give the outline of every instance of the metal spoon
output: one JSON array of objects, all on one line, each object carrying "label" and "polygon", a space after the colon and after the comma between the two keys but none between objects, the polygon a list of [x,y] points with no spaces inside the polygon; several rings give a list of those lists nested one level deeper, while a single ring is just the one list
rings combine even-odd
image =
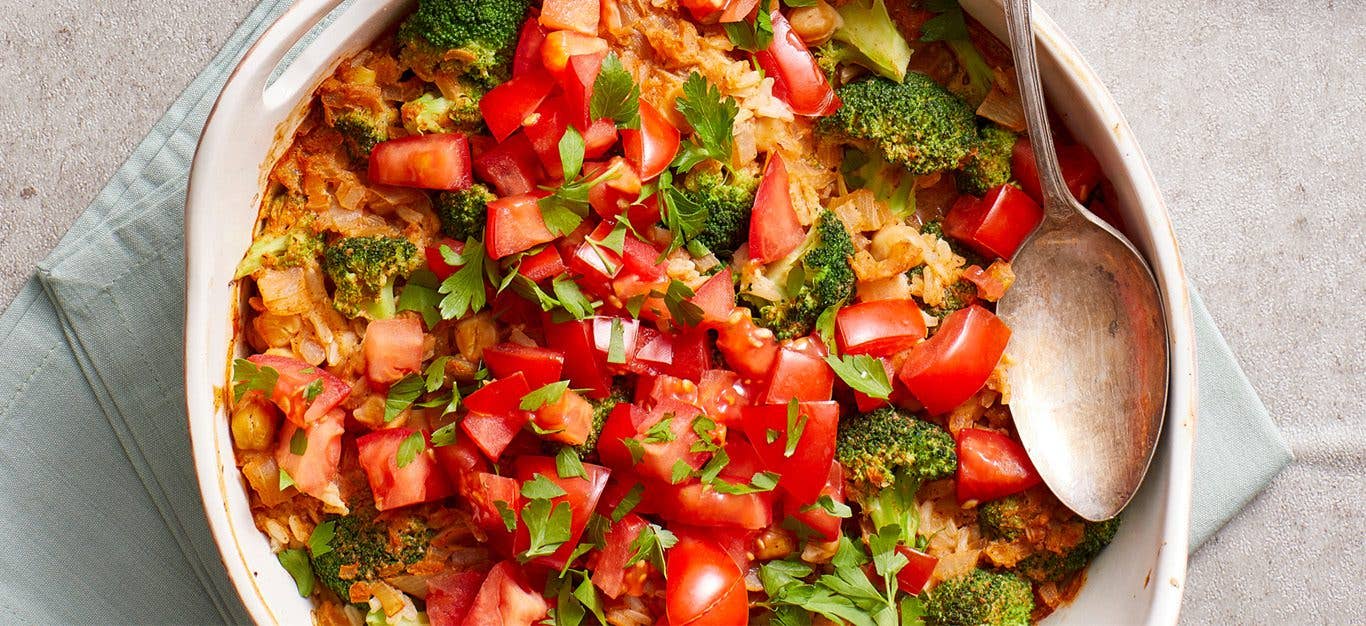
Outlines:
[{"label": "metal spoon", "polygon": [[1051,136],[1036,59],[1029,0],[1005,0],[1006,15],[1022,100],[1043,192],[1046,218],[1012,261],[1017,281],[998,304],[997,313],[1014,331],[1006,353],[1015,361],[1008,371],[1011,411],[1025,449],[1046,484],[1065,505],[1089,521],[1110,519],[1125,507],[1139,487],[1151,460],[1165,416],[1168,375],[1168,357],[1162,300],[1151,272],[1136,249],[1125,237],[1083,208],[1070,194],[1061,174]]}]

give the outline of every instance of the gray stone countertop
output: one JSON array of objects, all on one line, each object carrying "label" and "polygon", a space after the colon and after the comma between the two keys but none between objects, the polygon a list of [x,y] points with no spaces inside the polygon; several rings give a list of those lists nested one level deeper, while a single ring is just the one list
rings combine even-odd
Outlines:
[{"label": "gray stone countertop", "polygon": [[[1366,62],[1366,12],[1357,0],[1284,3],[1223,0],[1043,0],[1043,5],[1082,51],[1115,96],[1138,137],[1162,187],[1180,238],[1188,272],[1295,453],[1297,461],[1192,558],[1183,614],[1186,623],[1366,623],[1359,585],[1366,567],[1366,443],[1366,278],[1366,193]],[[71,0],[0,2],[0,150],[0,303],[7,302],[135,145],[254,4],[249,0],[124,3]]]}]

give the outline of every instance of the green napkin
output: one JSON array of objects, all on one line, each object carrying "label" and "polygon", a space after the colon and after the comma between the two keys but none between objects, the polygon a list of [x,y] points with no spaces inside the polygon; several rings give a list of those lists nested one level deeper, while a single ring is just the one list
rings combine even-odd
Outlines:
[{"label": "green napkin", "polygon": [[[0,435],[0,538],[0,603],[7,620],[24,623],[238,623],[248,621],[224,572],[204,519],[193,472],[182,397],[183,227],[185,180],[199,132],[226,75],[249,44],[288,4],[287,0],[265,0],[247,18],[222,51],[180,97],[36,272],[0,319]],[[1200,400],[1192,549],[1218,529],[1290,461],[1289,452],[1199,300],[1194,301],[1199,346]]]}]

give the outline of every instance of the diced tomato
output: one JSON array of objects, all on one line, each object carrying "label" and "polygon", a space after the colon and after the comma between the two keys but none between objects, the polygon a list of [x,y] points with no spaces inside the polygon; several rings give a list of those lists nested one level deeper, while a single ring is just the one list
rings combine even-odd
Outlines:
[{"label": "diced tomato", "polygon": [[[451,495],[453,491],[450,484],[440,470],[426,440],[427,434],[408,428],[391,428],[372,432],[357,439],[356,443],[358,450],[360,463],[365,472],[374,497],[375,507],[379,512],[413,504],[441,499]],[[424,438],[422,450],[403,466],[399,466],[398,455],[401,444],[416,433]]]},{"label": "diced tomato", "polygon": [[699,382],[703,373],[711,368],[711,350],[707,334],[699,328],[687,328],[670,337],[673,359],[662,367],[663,373],[695,382]]},{"label": "diced tomato", "polygon": [[895,550],[907,558],[908,564],[901,569],[896,576],[900,590],[912,595],[919,594],[928,582],[937,564],[939,559],[904,545],[898,545]]},{"label": "diced tomato", "polygon": [[476,525],[488,536],[493,547],[502,553],[510,553],[512,549],[512,536],[502,516],[499,503],[515,513],[521,510],[520,485],[516,479],[485,472],[476,472],[469,479],[457,484],[463,484],[462,494],[470,504],[471,517]]},{"label": "diced tomato", "polygon": [[[563,478],[558,475],[555,458],[540,456],[522,456],[513,461],[513,475],[524,483],[533,479],[536,474],[540,474],[564,490],[566,494],[551,499],[552,507],[566,502],[569,506],[571,515],[570,528],[570,538],[551,555],[536,558],[535,561],[557,569],[562,568],[577,545],[605,487],[611,472],[605,467],[587,463],[583,464],[586,477]],[[520,550],[529,544],[529,537],[526,525],[519,527],[518,546]]]},{"label": "diced tomato", "polygon": [[516,373],[520,373],[524,376],[529,391],[560,380],[565,360],[564,354],[557,350],[545,348],[526,346],[508,342],[503,342],[485,349],[483,355],[484,360],[493,375],[499,379],[507,378]]},{"label": "diced tomato", "polygon": [[642,181],[651,181],[665,170],[674,158],[680,145],[680,132],[655,107],[642,98],[639,103],[640,121],[640,129],[625,129],[620,131],[623,150],[626,158],[632,165]]},{"label": "diced tomato", "polygon": [[595,178],[604,174],[610,168],[615,168],[616,174],[601,183],[590,188],[589,193],[589,203],[597,214],[604,218],[615,220],[636,201],[640,194],[641,182],[633,168],[620,157],[613,157],[610,161],[585,163],[584,168],[585,177]]},{"label": "diced tomato", "polygon": [[537,72],[531,72],[512,78],[488,91],[479,101],[479,107],[490,133],[500,142],[505,140],[525,124],[526,119],[533,114],[554,88],[553,78],[548,74]]},{"label": "diced tomato", "polygon": [[736,319],[719,328],[716,346],[725,358],[727,364],[746,381],[762,380],[768,373],[778,354],[778,344],[772,332],[756,325],[749,310],[745,308],[737,308],[742,313]]},{"label": "diced tomato", "polygon": [[757,190],[751,216],[748,240],[750,258],[756,262],[764,264],[783,258],[797,248],[805,240],[805,233],[792,206],[787,170],[781,156],[773,152]]},{"label": "diced tomato", "polygon": [[633,459],[629,449],[622,440],[635,437],[638,432],[638,426],[645,418],[646,414],[637,405],[626,403],[618,403],[609,415],[599,436],[598,449],[599,458],[605,465],[627,471],[633,466]]},{"label": "diced tomato", "polygon": [[956,496],[960,504],[972,501],[984,502],[1001,498],[1024,491],[1041,483],[1042,479],[1036,471],[1023,446],[1006,435],[995,431],[970,428],[957,432],[957,452],[959,459],[956,477]]},{"label": "diced tomato", "polygon": [[441,252],[441,247],[446,245],[455,255],[463,252],[464,243],[448,238],[441,238],[433,245],[424,248],[428,267],[439,280],[444,280],[457,271],[460,266],[447,264]]},{"label": "diced tomato", "polygon": [[746,624],[748,620],[748,596],[740,569],[732,558],[715,543],[701,538],[684,537],[667,553],[666,616],[670,625],[677,626],[734,626]]},{"label": "diced tomato", "polygon": [[[350,395],[350,385],[323,369],[293,358],[262,354],[251,356],[247,359],[258,366],[274,368],[278,375],[277,382],[269,397],[284,414],[289,421],[298,426],[305,426],[321,419]],[[310,386],[321,380],[322,390],[311,402],[304,397]]]},{"label": "diced tomato", "polygon": [[619,325],[621,329],[620,334],[623,362],[617,365],[623,365],[633,360],[637,349],[638,332],[640,327],[640,321],[633,319],[620,317],[596,316],[591,318],[595,350],[601,353],[603,359],[610,358],[613,335],[613,327]]},{"label": "diced tomato", "polygon": [[1008,269],[1009,263],[999,260],[992,263],[990,270],[985,270],[976,265],[970,265],[962,271],[962,278],[973,283],[977,290],[977,295],[981,298],[988,301],[997,301],[1003,296],[1007,288],[997,272],[1003,266]]},{"label": "diced tomato", "polygon": [[894,299],[869,301],[844,307],[837,312],[835,338],[841,354],[868,354],[879,357],[890,356],[911,347],[926,336],[926,326],[920,310],[916,303],[909,299]]},{"label": "diced tomato", "polygon": [[775,7],[772,13],[773,40],[766,49],[755,54],[755,58],[767,75],[774,78],[773,95],[788,103],[795,114],[807,116],[823,116],[832,114],[840,107],[840,102],[824,73],[799,35],[793,31],[788,21]]},{"label": "diced tomato", "polygon": [[594,121],[582,134],[585,142],[585,158],[590,159],[602,158],[616,143],[618,139],[618,133],[615,122],[611,119],[603,118]]},{"label": "diced tomato", "polygon": [[542,69],[541,49],[546,37],[545,31],[535,17],[527,17],[520,30],[518,44],[514,54],[512,76],[520,76],[532,71]]},{"label": "diced tomato", "polygon": [[751,14],[755,13],[755,10],[760,4],[759,0],[729,0],[719,18],[719,23],[730,23],[744,21],[748,19]]},{"label": "diced tomato", "polygon": [[823,342],[807,337],[786,342],[778,352],[763,399],[765,403],[784,404],[795,398],[802,402],[809,402],[830,400],[834,384],[834,372],[824,360],[826,352]]},{"label": "diced tomato", "polygon": [[549,29],[565,29],[591,35],[597,35],[601,9],[599,0],[545,0],[542,5],[540,23]]},{"label": "diced tomato", "polygon": [[530,420],[530,414],[520,410],[515,412],[502,414],[487,414],[471,411],[461,422],[461,428],[491,461],[497,462],[502,453]]},{"label": "diced tomato", "polygon": [[456,190],[469,188],[472,183],[470,151],[468,141],[464,135],[449,133],[438,133],[409,136],[380,142],[372,150],[368,160],[367,177],[370,183],[440,190]]},{"label": "diced tomato", "polygon": [[625,576],[626,564],[635,551],[631,546],[648,523],[636,513],[630,513],[617,522],[613,523],[604,534],[604,545],[599,554],[598,561],[592,572],[591,580],[608,598],[617,599],[626,589]]},{"label": "diced tomato", "polygon": [[489,382],[463,399],[462,404],[467,410],[491,415],[495,415],[520,411],[520,400],[532,390],[522,370],[514,372],[505,377]]},{"label": "diced tomato", "polygon": [[671,521],[702,526],[716,526],[735,527],[754,530],[765,529],[772,525],[772,506],[773,494],[769,492],[738,494],[721,493],[694,481],[694,483],[662,490],[665,499],[659,515]]},{"label": "diced tomato", "polygon": [[536,182],[541,175],[541,168],[536,152],[529,139],[523,134],[515,134],[507,140],[489,148],[476,156],[473,163],[474,170],[480,179],[494,186],[500,196],[510,196],[530,193],[536,189]]},{"label": "diced tomato", "polygon": [[577,54],[569,57],[565,71],[561,75],[560,80],[565,96],[565,109],[569,120],[581,134],[591,126],[590,102],[594,85],[603,61],[606,56],[606,52],[594,52],[585,54]]},{"label": "diced tomato", "polygon": [[540,282],[554,277],[563,274],[567,269],[559,252],[554,246],[548,246],[537,253],[524,257],[518,269],[520,274],[535,282]]},{"label": "diced tomato", "polygon": [[[825,484],[834,455],[839,416],[839,405],[832,401],[798,403],[796,420],[789,421],[789,406],[775,404],[750,406],[742,409],[744,432],[767,467],[780,474],[779,488],[799,502],[814,501]],[[794,445],[791,440],[794,429],[800,429]]]},{"label": "diced tomato", "polygon": [[707,24],[716,22],[727,5],[729,0],[681,0],[680,4],[688,10],[694,20],[700,23]]},{"label": "diced tomato", "polygon": [[982,388],[999,362],[1010,337],[1010,329],[991,312],[977,305],[972,305],[949,315],[930,339],[915,346],[902,365],[898,376],[915,398],[919,400],[930,413],[936,415],[945,413],[961,404]]},{"label": "diced tomato", "polygon": [[573,364],[566,373],[572,386],[577,389],[583,389],[588,397],[597,399],[606,398],[610,392],[611,382],[606,366],[605,356],[596,350],[591,320],[573,320],[562,322],[554,322],[546,315],[544,328],[548,346],[561,352],[568,363]]},{"label": "diced tomato", "polygon": [[598,37],[568,30],[549,32],[541,49],[543,66],[554,76],[562,77],[569,64],[569,59],[574,56],[600,53],[605,54],[609,47],[607,41]]},{"label": "diced tomato", "polygon": [[548,403],[536,410],[533,420],[547,439],[571,445],[582,445],[591,433],[594,407],[573,390],[565,390],[558,400]]},{"label": "diced tomato", "polygon": [[442,469],[450,483],[460,495],[467,497],[473,487],[472,481],[479,472],[490,472],[490,465],[481,450],[467,437],[459,437],[449,445],[432,447],[433,456]]},{"label": "diced tomato", "polygon": [[426,602],[427,614],[431,626],[462,626],[473,602],[482,584],[484,577],[482,572],[448,569],[428,578],[426,582],[427,590]]},{"label": "diced tomato", "polygon": [[366,326],[362,346],[366,367],[366,375],[370,382],[383,387],[397,381],[406,375],[418,372],[421,368],[424,335],[421,321],[415,317],[397,317],[372,321]]},{"label": "diced tomato", "polygon": [[709,418],[721,424],[740,424],[742,408],[750,404],[751,392],[747,386],[740,382],[739,375],[729,370],[709,369],[701,373],[698,393],[699,403]]},{"label": "diced tomato", "polygon": [[562,170],[561,160],[559,154],[559,143],[564,135],[569,124],[569,117],[565,111],[566,103],[561,95],[552,95],[542,102],[533,115],[533,122],[524,126],[523,132],[529,140],[545,171],[552,177],[559,176]]},{"label": "diced tomato", "polygon": [[290,422],[285,422],[280,431],[275,455],[276,463],[282,471],[288,474],[298,491],[320,499],[326,498],[330,487],[334,486],[338,478],[341,452],[341,441],[344,430],[345,413],[340,409],[334,409],[304,429],[304,442],[302,454],[293,454],[297,447],[293,440],[300,427]]},{"label": "diced tomato", "polygon": [[549,607],[544,597],[531,587],[521,567],[511,560],[497,563],[489,572],[473,601],[463,626],[531,626],[546,617]]},{"label": "diced tomato", "polygon": [[843,504],[845,500],[843,472],[839,462],[832,462],[824,484],[816,497],[808,501],[801,501],[790,497],[785,500],[785,513],[814,532],[822,541],[833,541],[839,539],[842,523],[842,519],[831,514],[818,505],[819,497],[829,496],[833,502]]},{"label": "diced tomato", "polygon": [[1043,220],[1043,210],[1024,192],[1011,184],[1004,184],[991,190],[980,200],[968,195],[961,196],[955,203],[945,218],[943,224],[944,233],[986,256],[1010,259],[1023,242]]},{"label": "diced tomato", "polygon": [[694,296],[690,301],[701,309],[703,313],[702,326],[711,328],[715,328],[725,324],[735,307],[736,297],[734,283],[730,269],[727,268],[712,276],[697,289]]},{"label": "diced tomato", "polygon": [[[642,452],[639,463],[634,465],[637,475],[667,483],[671,481],[675,465],[680,462],[695,471],[701,467],[705,460],[704,453],[692,451],[692,445],[700,439],[692,427],[693,417],[699,412],[695,406],[674,400],[665,399],[655,404],[645,416],[644,420],[637,424],[633,434],[639,441]],[[652,436],[651,428],[657,428],[658,436]],[[670,420],[666,426],[659,426],[666,418]]]},{"label": "diced tomato", "polygon": [[486,244],[489,258],[496,259],[527,250],[537,245],[552,241],[557,237],[547,229],[538,204],[539,197],[531,193],[500,198],[488,203],[488,214],[486,228]]},{"label": "diced tomato", "polygon": [[879,360],[883,367],[887,380],[893,384],[893,393],[886,399],[874,398],[857,390],[853,390],[856,406],[860,412],[871,411],[884,406],[890,401],[895,403],[900,395],[905,395],[904,385],[900,385],[897,379],[896,371],[890,359],[886,357],[880,357]]},{"label": "diced tomato", "polygon": [[[1096,157],[1083,145],[1077,144],[1056,146],[1057,155],[1064,182],[1071,194],[1080,202],[1085,203],[1093,191],[1098,187],[1104,176]],[[1022,136],[1015,144],[1012,154],[1012,173],[1024,191],[1037,202],[1043,202],[1040,179],[1030,140]]]}]

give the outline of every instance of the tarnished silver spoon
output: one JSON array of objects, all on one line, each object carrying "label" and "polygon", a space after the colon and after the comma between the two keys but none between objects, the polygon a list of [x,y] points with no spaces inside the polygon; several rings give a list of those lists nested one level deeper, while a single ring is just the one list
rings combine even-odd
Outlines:
[{"label": "tarnished silver spoon", "polygon": [[1037,65],[1029,0],[1004,1],[1022,101],[1043,193],[1046,218],[1012,260],[1016,281],[996,310],[1013,331],[1007,353],[1014,362],[1008,371],[1010,407],[1024,447],[1046,484],[1067,507],[1094,522],[1118,515],[1139,488],[1151,460],[1165,416],[1168,375],[1168,353],[1161,296],[1148,265],[1125,237],[1083,208],[1070,194],[1061,175],[1051,136]]}]

